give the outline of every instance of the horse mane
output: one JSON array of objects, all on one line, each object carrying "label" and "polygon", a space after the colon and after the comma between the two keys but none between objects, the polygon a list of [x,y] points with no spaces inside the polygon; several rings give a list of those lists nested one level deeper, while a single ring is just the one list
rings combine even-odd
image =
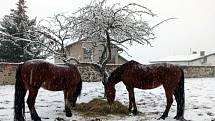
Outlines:
[{"label": "horse mane", "polygon": [[134,65],[141,64],[133,60],[132,60],[130,61],[129,61],[116,68],[117,69],[113,70],[108,79],[107,84],[108,82],[113,84],[114,82],[109,82],[109,81],[113,79],[115,79],[115,81],[118,81],[116,82],[115,83],[117,83],[120,81],[122,81],[121,75],[123,74],[126,69],[124,69],[130,67]]},{"label": "horse mane", "polygon": [[[128,68],[129,67],[130,68],[135,65],[139,65],[140,63],[136,61],[132,60],[131,60],[127,62],[122,65],[115,70],[117,71],[127,70],[124,68]],[[117,69],[118,69],[119,70],[117,70]]]}]

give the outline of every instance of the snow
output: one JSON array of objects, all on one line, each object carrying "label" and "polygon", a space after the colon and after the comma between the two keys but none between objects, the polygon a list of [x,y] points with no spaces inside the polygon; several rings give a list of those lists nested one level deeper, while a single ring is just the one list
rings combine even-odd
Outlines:
[{"label": "snow", "polygon": [[50,56],[46,58],[45,61],[52,63],[54,63],[54,56]]},{"label": "snow", "polygon": [[[77,112],[73,112],[73,116],[69,118],[65,116],[64,110],[63,91],[56,92],[48,91],[41,88],[38,95],[36,103],[36,108],[38,113],[41,117],[43,121],[54,121],[58,117],[62,118],[67,121],[80,120],[87,121],[91,120],[100,119],[110,121],[143,121],[157,121],[157,118],[160,117],[165,108],[165,104],[166,104],[164,91],[161,85],[161,87],[155,89],[149,90],[145,90],[135,89],[135,93],[137,106],[138,110],[144,113],[144,117],[143,115],[132,116],[134,115],[127,116],[121,117],[123,116],[117,116],[111,115],[104,117],[86,117],[82,116]],[[185,79],[185,96],[186,100],[185,105],[185,118],[194,121],[210,121],[215,120],[215,88],[215,78],[193,78],[191,79]],[[0,86],[0,121],[13,121],[13,111],[14,89],[14,85],[8,85],[4,86]],[[101,82],[83,82],[83,88],[81,97],[76,101],[79,103],[83,102],[87,102],[95,98],[103,98],[103,87]],[[116,100],[121,101],[124,105],[128,106],[128,97],[126,89],[122,82],[116,85]],[[165,121],[174,121],[173,117],[176,115],[176,105],[175,100],[169,112],[169,116]],[[29,111],[26,103],[26,116],[27,120],[30,120],[30,116]]]}]

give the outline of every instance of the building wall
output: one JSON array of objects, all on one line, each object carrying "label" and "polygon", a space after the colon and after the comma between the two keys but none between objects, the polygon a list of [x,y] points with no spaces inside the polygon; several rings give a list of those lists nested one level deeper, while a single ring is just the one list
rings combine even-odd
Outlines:
[{"label": "building wall", "polygon": [[[163,62],[159,61],[154,61],[151,63],[167,63],[183,66],[215,66],[215,54],[212,55],[203,57],[204,58],[200,58],[192,61],[161,61]],[[205,60],[206,58],[206,62]]]},{"label": "building wall", "polygon": [[208,56],[204,57],[206,58],[206,60],[204,63],[204,58],[202,58],[189,62],[189,66],[215,66],[215,55],[210,55],[212,56]]},{"label": "building wall", "polygon": [[[207,60],[207,62],[203,63],[203,59],[199,59],[192,61],[187,62],[189,61],[181,61],[173,62],[175,61],[166,62],[166,63],[175,64],[173,65],[187,66],[215,66],[215,58],[213,57],[208,57]],[[155,62],[158,63],[163,63],[165,62]]]},{"label": "building wall", "polygon": [[[180,62],[166,62],[168,63],[176,65],[185,66],[191,65],[189,64],[191,63],[182,61]],[[163,61],[162,63],[164,63]]]},{"label": "building wall", "polygon": [[189,62],[189,66],[196,66],[194,65],[199,66],[203,65],[202,60],[203,59],[197,59],[199,60],[195,60],[191,62]]},{"label": "building wall", "polygon": [[[99,61],[102,54],[103,48],[103,46],[97,43],[96,44],[98,45],[94,45],[91,43],[90,42],[84,43],[84,44],[83,46],[81,41],[78,41],[71,45],[66,48],[66,52],[68,59],[69,57],[73,57],[75,58],[80,62],[84,63],[88,62],[92,62],[97,63]],[[122,64],[126,62],[127,61],[125,61],[120,58],[118,58],[118,54],[117,49],[115,46],[114,48],[112,48],[111,60],[110,63],[118,64]],[[93,51],[92,61],[91,59],[88,59],[84,58],[84,52],[83,48],[84,48],[93,48],[92,52]],[[57,58],[56,57],[54,63],[63,63],[62,60],[61,60]],[[98,47],[94,48],[93,47],[93,46],[97,46]],[[74,63],[74,61],[69,61],[72,63]]]},{"label": "building wall", "polygon": [[77,60],[82,61],[83,61],[83,56],[80,55],[83,55],[83,51],[81,47],[82,46],[81,43],[78,42],[74,44],[69,48],[66,48],[66,52],[68,57],[75,57]]},{"label": "building wall", "polygon": [[215,55],[210,55],[212,56],[208,56],[207,63],[207,65],[210,65],[213,66],[211,65],[215,66]]},{"label": "building wall", "polygon": [[[83,59],[83,57],[79,55],[83,55],[83,51],[81,47],[81,43],[77,42],[73,44],[73,46],[72,44],[70,48],[66,48],[66,53],[69,59],[69,57],[75,57],[77,60],[82,61]],[[61,59],[54,57],[54,63],[63,63],[63,61]],[[73,63],[76,63],[72,61],[70,61]]]},{"label": "building wall", "polygon": [[[215,77],[215,66],[180,66],[183,68],[185,75],[186,78],[196,78],[211,77]],[[0,85],[4,85],[13,84],[15,83],[15,75],[17,64],[5,63],[0,63]],[[82,80],[85,81],[101,81],[102,79],[102,78],[99,72],[95,67],[91,65],[81,64],[82,65],[77,65],[82,77]],[[119,66],[121,65],[115,64],[110,64],[112,65],[107,65],[108,71],[109,72],[110,72]]]}]

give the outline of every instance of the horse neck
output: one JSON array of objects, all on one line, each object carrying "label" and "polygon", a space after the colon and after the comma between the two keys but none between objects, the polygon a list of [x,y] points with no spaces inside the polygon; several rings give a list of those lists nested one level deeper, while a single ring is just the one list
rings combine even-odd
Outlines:
[{"label": "horse neck", "polygon": [[114,86],[115,85],[121,81],[122,81],[121,76],[121,69],[119,68],[117,68],[114,72],[112,76],[111,74],[112,78],[112,79],[108,81],[109,84]]},{"label": "horse neck", "polygon": [[121,81],[117,79],[118,80],[114,80],[108,81],[108,85],[110,85],[114,86]]}]

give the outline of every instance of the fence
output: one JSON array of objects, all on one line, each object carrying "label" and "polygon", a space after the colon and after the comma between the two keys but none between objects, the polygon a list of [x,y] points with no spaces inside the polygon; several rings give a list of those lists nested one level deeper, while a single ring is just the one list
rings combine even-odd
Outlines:
[{"label": "fence", "polygon": [[[211,77],[215,77],[215,66],[182,66],[183,69],[185,74],[185,78],[198,78]],[[14,84],[15,82],[15,76],[16,68],[18,64],[16,63],[0,63],[0,85],[5,85]],[[102,79],[99,71],[92,65],[84,64],[80,64],[82,65],[77,65],[82,77],[82,80],[85,81],[90,81],[88,82],[95,81],[101,81]],[[110,72],[120,65],[109,65],[107,66],[108,72]]]}]

